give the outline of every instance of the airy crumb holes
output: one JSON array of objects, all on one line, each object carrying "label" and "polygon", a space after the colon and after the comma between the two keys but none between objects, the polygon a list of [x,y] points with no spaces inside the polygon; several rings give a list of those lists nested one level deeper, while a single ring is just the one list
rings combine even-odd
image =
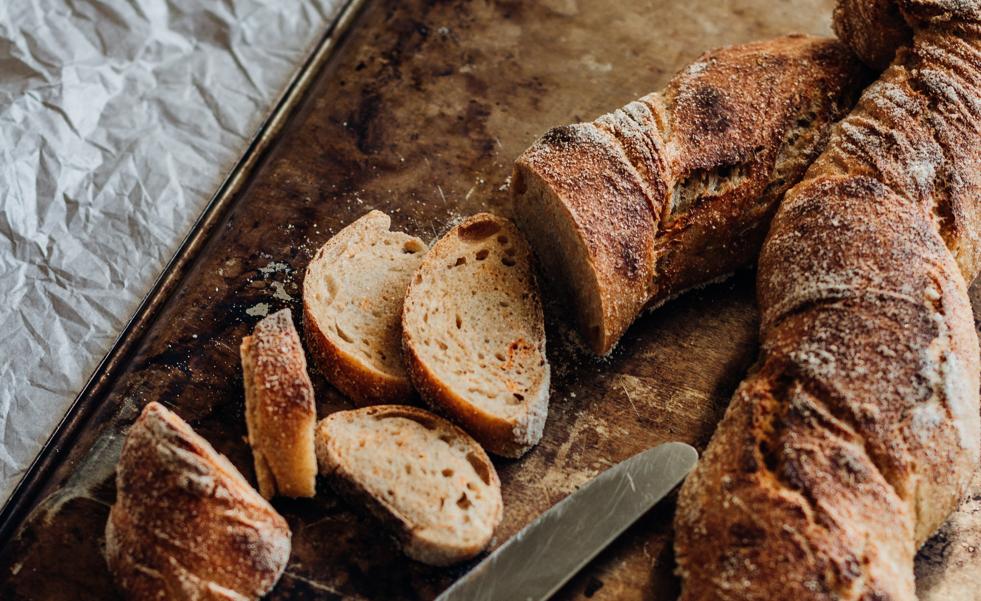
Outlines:
[{"label": "airy crumb holes", "polygon": [[458,234],[461,239],[471,241],[477,241],[485,239],[495,234],[501,229],[499,225],[491,221],[477,221],[460,228]]},{"label": "airy crumb holes", "polygon": [[407,254],[414,254],[423,251],[425,247],[417,240],[408,240],[403,246],[403,252]]},{"label": "airy crumb holes", "polygon": [[471,465],[477,474],[486,486],[490,484],[490,472],[488,466],[474,452],[470,452],[466,455],[466,459]]},{"label": "airy crumb holes", "polygon": [[452,469],[446,468],[447,469],[443,469],[441,473],[443,476],[448,478],[453,476],[454,475],[454,471]]},{"label": "airy crumb holes", "polygon": [[482,261],[487,258],[489,254],[489,250],[487,249],[481,249],[481,250],[477,252],[475,256],[478,261]]}]

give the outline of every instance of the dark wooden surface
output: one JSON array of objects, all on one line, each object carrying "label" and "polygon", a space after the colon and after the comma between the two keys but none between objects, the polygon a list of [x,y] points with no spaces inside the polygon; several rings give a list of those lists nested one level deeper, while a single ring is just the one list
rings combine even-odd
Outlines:
[{"label": "dark wooden surface", "polygon": [[[662,86],[672,73],[710,47],[797,31],[827,33],[830,1],[705,0],[596,2],[581,0],[433,2],[370,2],[227,214],[141,340],[120,376],[114,380],[79,437],[45,485],[34,513],[0,551],[0,596],[4,599],[113,599],[115,594],[102,557],[104,523],[114,495],[113,468],[125,429],[145,403],[155,399],[175,409],[254,481],[245,440],[239,345],[265,304],[270,311],[289,305],[298,314],[303,269],[314,251],[337,230],[373,207],[390,213],[396,226],[430,240],[460,217],[483,209],[510,216],[507,182],[513,158],[547,127],[592,118]],[[554,373],[550,413],[542,443],[520,461],[496,461],[503,482],[505,513],[495,546],[596,473],[640,450],[671,439],[704,446],[729,397],[757,351],[752,272],[680,298],[634,325],[611,359],[597,360],[586,356],[565,324],[561,303],[546,291],[549,354]],[[289,569],[270,598],[431,599],[470,566],[435,570],[404,559],[373,519],[344,504],[321,485],[316,500],[274,501],[295,532]],[[673,499],[655,509],[562,590],[561,599],[672,599],[678,594],[670,548]],[[318,375],[313,373],[320,416],[350,405]]]}]

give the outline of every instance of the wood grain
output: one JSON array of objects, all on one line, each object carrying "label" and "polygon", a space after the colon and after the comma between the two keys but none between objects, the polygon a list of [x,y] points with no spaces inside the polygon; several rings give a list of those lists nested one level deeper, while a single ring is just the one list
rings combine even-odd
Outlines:
[{"label": "wood grain", "polygon": [[[549,126],[589,119],[663,86],[675,71],[710,47],[799,31],[828,34],[831,0],[806,0],[776,4],[762,0],[720,0],[587,2],[579,0],[437,2],[420,0],[371,2],[253,173],[216,232],[148,330],[80,437],[43,489],[43,500],[15,537],[0,549],[0,588],[7,599],[115,599],[102,556],[104,520],[114,496],[113,467],[126,428],[144,404],[155,399],[176,410],[254,481],[245,431],[238,346],[265,304],[270,312],[288,306],[298,316],[302,271],[316,249],[337,230],[373,207],[391,213],[395,226],[429,240],[464,216],[482,210],[511,215],[506,188],[513,158]],[[755,356],[757,320],[751,272],[687,295],[637,322],[609,360],[595,360],[582,351],[566,323],[560,300],[545,291],[549,354],[554,370],[551,410],[542,443],[521,461],[496,461],[504,487],[505,517],[494,543],[498,544],[599,471],[643,449],[673,439],[704,447],[734,388]],[[321,483],[317,499],[274,502],[294,531],[294,556],[272,599],[431,599],[472,564],[446,570],[406,561],[373,519],[337,500]],[[673,501],[660,505],[573,580],[559,596],[566,599],[673,599],[677,590],[670,547]],[[320,416],[351,404],[313,373]]]}]

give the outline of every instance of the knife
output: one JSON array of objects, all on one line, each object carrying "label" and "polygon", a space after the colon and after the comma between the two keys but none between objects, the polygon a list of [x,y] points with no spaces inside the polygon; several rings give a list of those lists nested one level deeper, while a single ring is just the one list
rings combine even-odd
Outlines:
[{"label": "knife", "polygon": [[547,599],[611,542],[679,484],[696,464],[697,452],[686,443],[670,442],[639,453],[606,470],[544,513],[495,551],[438,597],[436,601],[537,601]]}]

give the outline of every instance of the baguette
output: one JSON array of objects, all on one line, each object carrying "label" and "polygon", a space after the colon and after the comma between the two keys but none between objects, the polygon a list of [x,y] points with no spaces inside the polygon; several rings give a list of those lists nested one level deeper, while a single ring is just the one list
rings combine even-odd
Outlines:
[{"label": "baguette", "polygon": [[503,507],[499,480],[493,465],[481,447],[461,429],[428,412],[414,407],[388,405],[334,413],[321,421],[317,430],[317,453],[321,471],[341,494],[357,503],[361,503],[393,528],[406,554],[412,558],[431,565],[444,566],[471,558],[485,548],[502,517]]},{"label": "baguette", "polygon": [[865,69],[844,46],[835,40],[791,34],[767,41],[724,48],[708,53],[675,77],[662,93],[654,93],[594,121],[551,129],[515,162],[511,188],[518,225],[529,238],[546,273],[570,302],[579,330],[589,347],[598,354],[607,354],[644,307],[653,307],[682,292],[728,275],[755,259],[777,203],[824,147],[830,125],[848,111],[868,77]]},{"label": "baguette", "polygon": [[358,405],[404,402],[412,400],[415,394],[401,358],[401,311],[405,292],[412,274],[421,262],[427,246],[421,239],[396,231],[389,231],[391,220],[386,214],[374,209],[343,229],[321,247],[306,269],[303,288],[304,330],[314,363],[329,381]]},{"label": "baguette", "polygon": [[531,264],[531,251],[518,230],[507,220],[485,213],[470,217],[437,241],[412,279],[406,295],[403,313],[403,342],[405,358],[413,382],[426,402],[458,423],[492,453],[518,458],[540,440],[547,414],[550,372],[545,353],[545,338],[542,308]]},{"label": "baguette", "polygon": [[[967,288],[981,268],[978,246],[981,228],[981,1],[908,0],[897,5],[913,30],[913,45],[896,53],[894,62],[863,95],[855,109],[833,131],[827,149],[783,201],[761,255],[758,274],[762,351],[757,367],[740,386],[700,462],[681,490],[675,524],[678,570],[683,579],[683,600],[915,600],[914,553],[957,505],[979,460],[979,348]],[[956,11],[936,11],[937,6],[956,4]]]},{"label": "baguette", "polygon": [[305,356],[289,309],[284,309],[261,320],[256,326],[252,335],[243,338],[240,350],[243,368],[248,439],[252,449],[259,491],[267,499],[277,495],[292,497],[314,497],[317,468],[314,445],[314,430],[316,423],[316,409],[312,384],[307,373]]},{"label": "baguette", "polygon": [[185,422],[156,402],[147,405],[128,433],[116,471],[117,497],[106,526],[106,559],[116,584],[127,597],[136,599],[237,600],[257,599],[271,590],[283,572],[290,554],[291,534],[286,522],[247,482],[226,458],[218,453]]}]

